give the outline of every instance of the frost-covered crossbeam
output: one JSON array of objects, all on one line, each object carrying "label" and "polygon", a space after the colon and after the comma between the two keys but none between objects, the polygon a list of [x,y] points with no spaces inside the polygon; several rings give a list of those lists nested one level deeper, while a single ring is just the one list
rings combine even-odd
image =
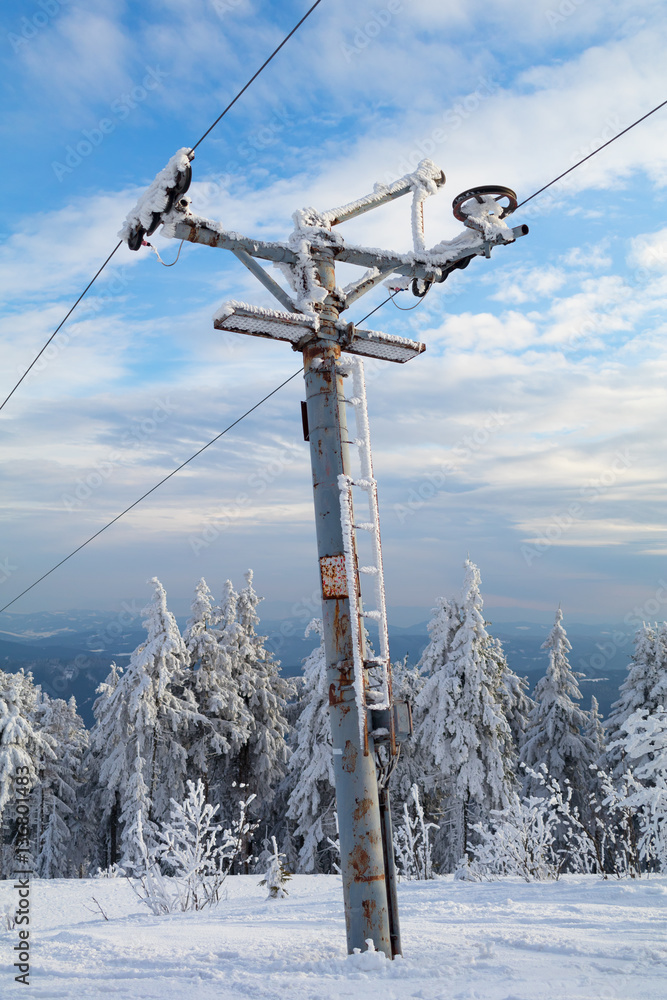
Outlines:
[{"label": "frost-covered crossbeam", "polygon": [[[251,305],[231,300],[225,303],[214,317],[214,328],[221,330],[286,341],[292,344],[295,350],[301,350],[308,341],[317,338],[327,339],[328,335],[319,331],[319,322],[316,316],[284,312]],[[425,344],[408,339],[375,331],[357,329],[350,324],[341,323],[336,326],[341,335],[335,338],[341,345],[342,350],[348,353],[401,363],[406,362],[425,351]]]},{"label": "frost-covered crossbeam", "polygon": [[[446,243],[441,243],[421,259],[412,252],[403,255],[390,251],[345,245],[333,247],[335,261],[353,264],[367,268],[377,267],[388,274],[395,273],[422,279],[426,278],[439,280],[449,265],[472,255],[484,255],[489,246],[514,242],[516,238],[525,235],[526,226],[517,226],[486,239],[480,234],[469,231]],[[243,250],[252,256],[276,262],[292,264],[297,263],[297,256],[287,245],[256,240],[223,230],[221,226],[210,220],[185,218],[173,222],[163,235],[204,245],[231,250]]]}]

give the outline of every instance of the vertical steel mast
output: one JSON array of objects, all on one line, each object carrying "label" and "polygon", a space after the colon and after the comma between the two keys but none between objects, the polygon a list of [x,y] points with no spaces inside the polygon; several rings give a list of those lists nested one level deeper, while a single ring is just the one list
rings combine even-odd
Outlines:
[{"label": "vertical steel mast", "polygon": [[[375,760],[367,723],[360,730],[357,698],[359,678],[355,677],[355,663],[363,662],[363,654],[355,656],[354,642],[363,642],[363,623],[359,616],[360,592],[356,546],[352,542],[352,567],[347,567],[342,525],[339,477],[351,477],[344,378],[345,374],[340,365],[341,349],[335,337],[338,314],[334,297],[335,288],[333,258],[322,256],[316,262],[321,284],[329,293],[320,314],[320,331],[332,339],[315,339],[303,351],[318,553],[322,584],[323,632],[326,653],[329,702],[348,951],[364,947],[369,938],[376,949],[392,957],[401,946],[397,936],[392,948],[390,925],[398,926],[398,913],[390,921]],[[353,576],[355,593],[349,593],[349,576]]]},{"label": "vertical steel mast", "polygon": [[[190,183],[192,151],[180,150],[127,218],[122,234],[131,249],[139,249],[144,236],[163,222],[163,235],[230,250],[283,306],[283,310],[266,309],[233,301],[225,303],[213,319],[216,329],[286,341],[303,354],[308,435],[312,466],[317,542],[322,591],[323,620],[348,952],[364,949],[368,942],[391,958],[401,952],[387,779],[396,760],[398,743],[410,734],[409,706],[393,701],[375,478],[372,471],[363,368],[350,354],[403,363],[419,355],[426,347],[418,342],[341,323],[340,313],[391,274],[419,296],[477,256],[490,256],[492,246],[511,243],[528,231],[526,226],[510,228],[503,219],[516,208],[516,196],[509,188],[489,187],[470,189],[453,200],[453,213],[466,227],[456,238],[425,249],[423,202],[445,184],[445,175],[427,159],[412,173],[344,207],[320,214],[310,209],[295,214],[297,226],[288,243],[264,242],[225,231],[220,224],[193,215],[183,194]],[[411,192],[413,196],[412,219],[414,251],[404,254],[347,245],[333,227]],[[346,405],[355,406],[361,476],[353,479]],[[339,261],[368,268],[363,278],[341,290],[335,284],[335,264]],[[256,257],[282,265],[292,285],[292,296],[257,262]],[[356,534],[369,531],[373,562],[359,566]],[[361,576],[369,576],[375,583],[376,608],[363,609]],[[374,620],[380,636],[376,653],[367,645],[365,620]],[[353,487],[368,497],[368,520],[363,522],[353,500]],[[343,386],[352,366],[354,395],[347,399]]]}]

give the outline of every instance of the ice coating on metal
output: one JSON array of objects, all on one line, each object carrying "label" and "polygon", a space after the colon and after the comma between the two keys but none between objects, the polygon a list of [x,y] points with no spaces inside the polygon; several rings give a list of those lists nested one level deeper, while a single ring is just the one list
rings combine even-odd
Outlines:
[{"label": "ice coating on metal", "polygon": [[[315,336],[320,327],[319,317],[311,314],[305,315],[255,306],[229,299],[213,316],[214,328],[228,331],[287,341],[295,345],[300,344],[309,333]],[[402,363],[416,356],[425,350],[425,345],[399,336],[366,330],[355,330],[351,343],[342,344],[342,350],[350,353],[367,355],[386,360]],[[335,326],[342,334],[347,335],[349,328],[347,324],[340,322]]]},{"label": "ice coating on metal", "polygon": [[328,227],[346,219],[354,217],[370,209],[380,206],[394,197],[399,196],[412,190],[416,194],[423,191],[422,198],[436,193],[438,182],[442,183],[443,172],[429,159],[425,159],[420,162],[415,170],[388,185],[377,183],[372,193],[338,208],[319,213],[320,223]]},{"label": "ice coating on metal", "polygon": [[[350,621],[353,644],[355,697],[359,714],[360,734],[363,746],[366,707],[360,617],[374,619],[378,623],[380,655],[372,660],[381,670],[382,687],[373,703],[374,708],[387,710],[390,706],[390,665],[385,591],[383,576],[377,495],[377,486],[373,474],[363,360],[354,358],[346,358],[338,360],[337,367],[351,371],[353,378],[353,396],[347,400],[354,407],[361,477],[357,479],[342,475],[338,477],[340,495],[341,517],[349,600],[356,606],[351,608]],[[360,568],[360,572],[374,576],[376,608],[360,613],[355,569],[353,531],[366,529],[371,537],[373,565]],[[362,489],[367,495],[370,522],[355,523],[352,486]]]},{"label": "ice coating on metal", "polygon": [[186,170],[191,160],[191,150],[184,146],[172,156],[165,167],[159,172],[148,188],[141,196],[134,207],[128,214],[118,236],[126,242],[135,228],[141,225],[145,230],[150,227],[154,213],[163,212],[168,202],[168,190],[174,186],[180,173]]},{"label": "ice coating on metal", "polygon": [[213,318],[215,328],[232,332],[242,333],[287,341],[293,344],[297,344],[310,333],[314,335],[319,327],[319,318],[265,308],[231,300],[222,305]]},{"label": "ice coating on metal", "polygon": [[373,528],[370,532],[375,571],[374,575],[377,618],[379,631],[380,657],[383,662],[382,681],[383,679],[382,704],[376,707],[389,708],[390,702],[390,683],[389,679],[390,661],[386,607],[386,600],[383,573],[377,492],[377,484],[373,474],[369,424],[368,420],[366,388],[363,361],[355,359],[352,367],[354,408],[357,431],[357,444],[361,468],[362,480],[356,484],[365,491],[368,499],[370,522]]},{"label": "ice coating on metal", "polygon": [[338,480],[340,500],[341,525],[343,538],[348,595],[351,607],[349,616],[353,655],[355,702],[357,706],[359,724],[360,746],[366,746],[366,713],[362,641],[360,627],[359,606],[355,568],[353,533],[354,523],[352,492],[352,478],[340,473]]},{"label": "ice coating on metal", "polygon": [[342,349],[352,354],[374,357],[383,360],[401,363],[406,362],[417,356],[425,350],[425,344],[395,335],[356,329],[354,338],[349,346],[344,346]]}]

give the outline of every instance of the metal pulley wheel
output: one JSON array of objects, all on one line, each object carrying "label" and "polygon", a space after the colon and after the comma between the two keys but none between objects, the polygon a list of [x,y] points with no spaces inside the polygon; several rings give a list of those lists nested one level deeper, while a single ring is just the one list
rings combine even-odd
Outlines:
[{"label": "metal pulley wheel", "polygon": [[500,218],[504,219],[515,211],[518,203],[516,193],[507,187],[496,185],[483,185],[464,191],[455,198],[452,203],[453,215],[460,221],[465,222],[468,217],[462,210],[464,205],[474,198],[478,203],[482,203],[485,196],[492,196],[497,202],[504,198],[508,198],[508,204],[504,207]]},{"label": "metal pulley wheel", "polygon": [[192,169],[189,162],[183,170],[179,170],[174,186],[167,189],[167,202],[162,212],[153,212],[151,222],[147,230],[140,226],[133,230],[127,241],[130,250],[139,250],[143,243],[144,238],[153,234],[161,223],[163,216],[171,211],[175,202],[181,198],[189,189],[192,178]]}]

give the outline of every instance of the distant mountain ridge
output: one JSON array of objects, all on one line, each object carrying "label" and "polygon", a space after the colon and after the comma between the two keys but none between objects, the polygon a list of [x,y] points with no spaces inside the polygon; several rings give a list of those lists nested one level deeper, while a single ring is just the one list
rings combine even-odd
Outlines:
[{"label": "distant mountain ridge", "polygon": [[[12,672],[22,668],[32,670],[35,679],[51,696],[69,698],[73,693],[87,726],[93,723],[92,707],[96,688],[105,677],[113,660],[122,666],[145,637],[142,621],[142,604],[129,602],[118,611],[78,610],[24,614],[8,613],[0,615],[0,668]],[[565,624],[573,649],[569,659],[573,668],[584,675],[580,680],[585,708],[589,707],[591,693],[598,698],[603,716],[607,716],[631,657],[633,631],[613,625],[588,625],[584,623]],[[488,625],[490,633],[501,640],[510,665],[517,674],[528,677],[531,689],[547,668],[547,654],[540,648],[551,626],[526,622],[506,623]],[[303,660],[315,645],[313,637],[305,638],[306,619],[301,618],[260,620],[259,632],[267,637],[267,647],[281,663],[282,672],[288,677],[300,674]],[[389,626],[390,647],[393,661],[407,656],[410,663],[416,663],[428,641],[427,618],[411,626]],[[184,629],[188,616],[176,616],[179,627]]]}]

